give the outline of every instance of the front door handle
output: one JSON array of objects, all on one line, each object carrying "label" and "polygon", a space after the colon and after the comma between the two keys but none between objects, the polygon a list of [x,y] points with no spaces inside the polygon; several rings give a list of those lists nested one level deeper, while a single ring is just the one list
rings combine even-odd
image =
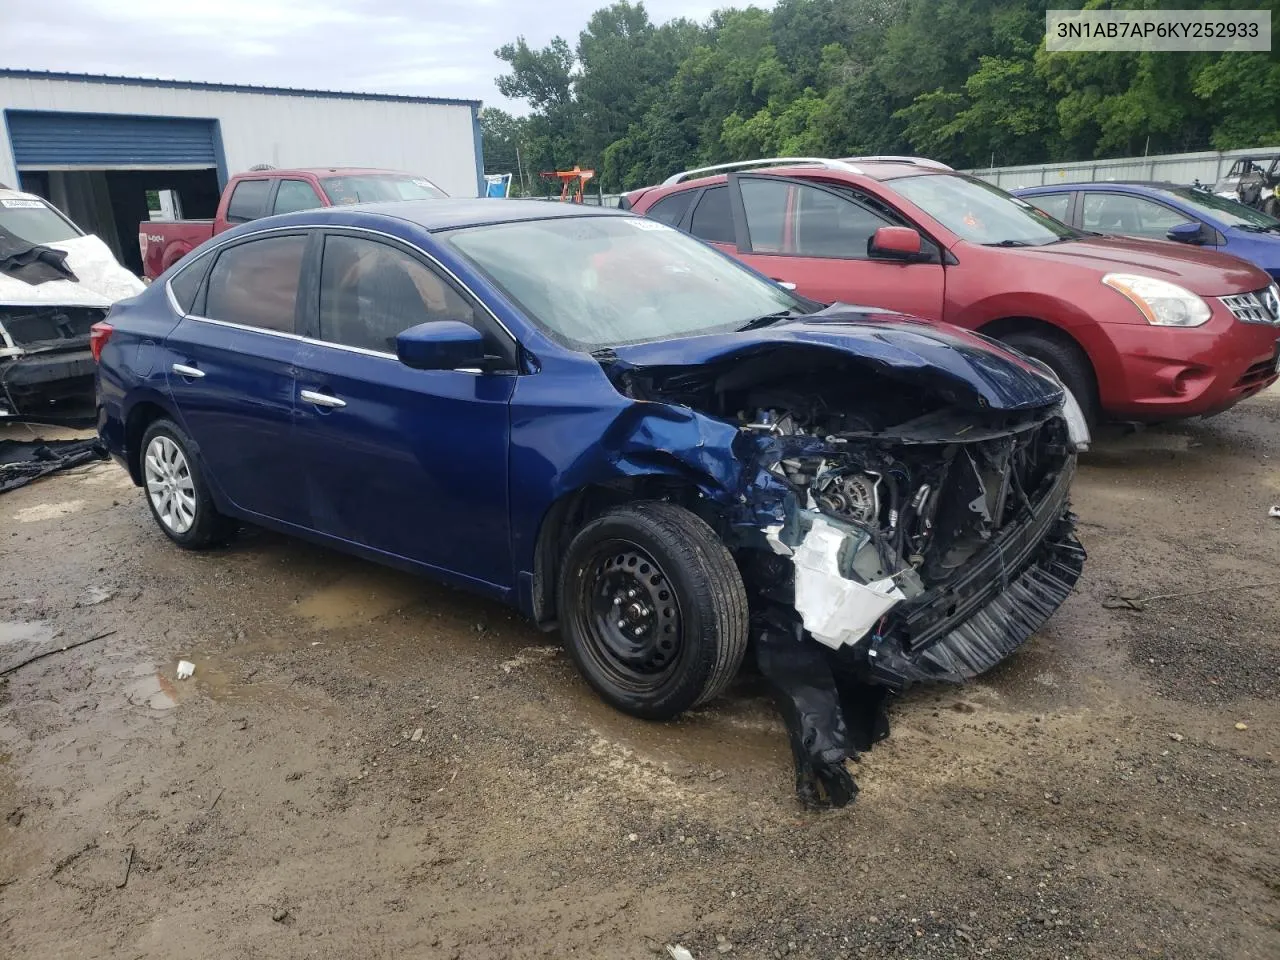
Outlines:
[{"label": "front door handle", "polygon": [[328,408],[341,408],[346,406],[345,401],[331,395],[322,393],[315,391],[303,389],[299,392],[302,399],[317,406]]},{"label": "front door handle", "polygon": [[178,363],[174,363],[171,368],[173,372],[185,377],[197,379],[202,378],[207,374],[198,368]]}]

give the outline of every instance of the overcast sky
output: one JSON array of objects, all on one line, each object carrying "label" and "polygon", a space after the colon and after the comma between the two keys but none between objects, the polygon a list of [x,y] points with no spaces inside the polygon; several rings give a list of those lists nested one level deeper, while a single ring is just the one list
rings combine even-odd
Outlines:
[{"label": "overcast sky", "polygon": [[[498,93],[493,81],[503,68],[492,51],[523,34],[533,46],[541,46],[558,33],[573,45],[591,13],[606,0],[327,0],[55,0],[51,2],[0,0],[0,63],[3,67],[262,85],[426,95],[483,100],[486,104],[512,108]],[[658,23],[679,15],[702,21],[717,7],[749,5],[745,0],[646,0],[651,19]],[[756,6],[772,6],[767,0],[755,0]]]}]

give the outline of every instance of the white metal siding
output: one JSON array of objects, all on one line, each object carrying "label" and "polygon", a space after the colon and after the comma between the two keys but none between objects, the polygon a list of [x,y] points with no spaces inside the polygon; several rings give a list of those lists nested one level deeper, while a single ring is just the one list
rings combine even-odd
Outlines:
[{"label": "white metal siding", "polygon": [[[477,196],[477,176],[472,108],[466,105],[295,95],[285,93],[174,88],[114,81],[100,82],[0,76],[0,108],[218,119],[228,174],[242,171],[259,162],[280,166],[365,166],[401,169],[425,175],[455,197]],[[17,177],[7,132],[0,130],[0,181],[17,187]]]},{"label": "white metal siding", "polygon": [[967,172],[1008,190],[1041,185],[1098,181],[1135,180],[1160,181],[1189,185],[1197,178],[1205,185],[1211,186],[1225,175],[1236,158],[1246,156],[1273,155],[1280,151],[1280,147],[1272,146],[1219,152],[1202,152],[1151,156],[1140,158],[1123,158],[976,169]]}]

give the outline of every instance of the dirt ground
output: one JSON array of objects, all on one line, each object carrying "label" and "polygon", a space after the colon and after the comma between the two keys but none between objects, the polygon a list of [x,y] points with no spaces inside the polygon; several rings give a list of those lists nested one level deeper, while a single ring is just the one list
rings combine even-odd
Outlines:
[{"label": "dirt ground", "polygon": [[[11,958],[645,958],[679,942],[697,957],[1277,958],[1280,954],[1280,586],[1280,522],[1266,513],[1280,498],[1280,390],[1214,419],[1104,438],[1083,462],[1074,497],[1090,559],[1079,588],[1041,634],[998,670],[967,688],[919,689],[891,706],[892,736],[857,765],[861,796],[846,810],[811,814],[797,805],[784,729],[758,681],[744,677],[723,700],[667,726],[631,720],[601,705],[555,645],[508,609],[315,547],[259,532],[218,553],[186,554],[164,540],[120,468],[102,463],[40,481],[0,498],[0,671],[36,653],[112,631],[110,636],[17,669],[0,682],[0,956]],[[1115,608],[1115,596],[1153,597],[1141,611]],[[174,679],[180,657],[196,663],[193,680]]]}]

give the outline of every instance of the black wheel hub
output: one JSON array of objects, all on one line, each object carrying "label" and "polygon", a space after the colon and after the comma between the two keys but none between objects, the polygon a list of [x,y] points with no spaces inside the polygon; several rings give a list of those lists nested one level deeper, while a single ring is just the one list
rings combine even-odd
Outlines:
[{"label": "black wheel hub", "polygon": [[592,643],[614,669],[629,674],[650,676],[664,672],[675,660],[680,650],[680,615],[671,586],[662,570],[646,552],[632,545],[615,543],[605,547],[593,560],[589,573],[590,609],[589,625]]}]

